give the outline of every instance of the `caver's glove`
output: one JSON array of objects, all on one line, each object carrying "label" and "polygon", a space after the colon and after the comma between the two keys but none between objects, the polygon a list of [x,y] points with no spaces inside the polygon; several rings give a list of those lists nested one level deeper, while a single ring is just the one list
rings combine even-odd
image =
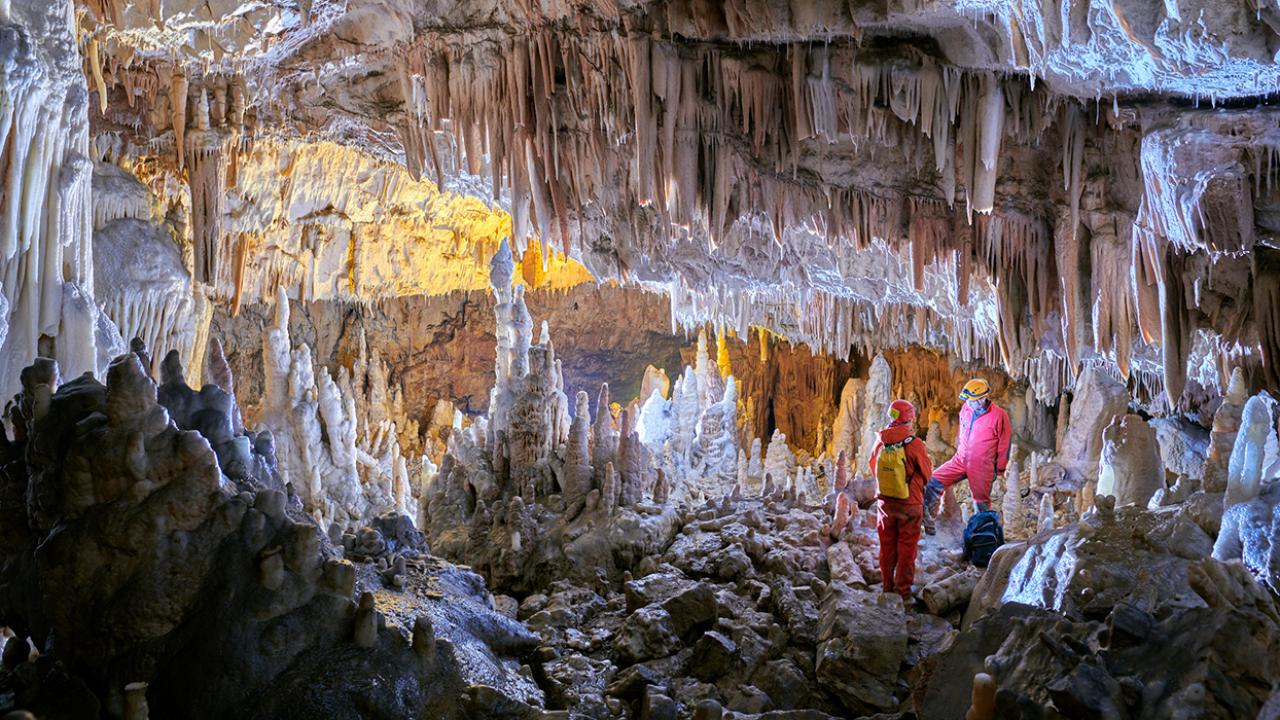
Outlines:
[{"label": "caver's glove", "polygon": [[935,479],[931,478],[926,485],[924,491],[924,512],[927,517],[931,517],[936,516],[941,497],[945,489],[941,482]]}]

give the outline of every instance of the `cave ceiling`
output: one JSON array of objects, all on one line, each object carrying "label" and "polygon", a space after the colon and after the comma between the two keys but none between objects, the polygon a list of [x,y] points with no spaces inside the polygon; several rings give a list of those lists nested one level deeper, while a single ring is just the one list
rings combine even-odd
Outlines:
[{"label": "cave ceiling", "polygon": [[193,277],[217,303],[269,300],[281,285],[296,297],[363,299],[484,287],[484,262],[504,236],[565,269],[547,275],[562,288],[595,277],[668,293],[676,325],[717,324],[743,335],[755,325],[835,354],[920,343],[1026,377],[1046,399],[1071,382],[1085,362],[1114,363],[1144,399],[1170,404],[1224,385],[1229,362],[1248,364],[1265,383],[1274,381],[1275,324],[1241,293],[1271,293],[1270,253],[1277,220],[1274,153],[1280,126],[1266,101],[1277,85],[1277,11],[1267,4],[1166,0],[1094,2],[591,2],[260,2],[167,0],[77,2],[94,158],[126,165],[152,189],[188,248]]}]

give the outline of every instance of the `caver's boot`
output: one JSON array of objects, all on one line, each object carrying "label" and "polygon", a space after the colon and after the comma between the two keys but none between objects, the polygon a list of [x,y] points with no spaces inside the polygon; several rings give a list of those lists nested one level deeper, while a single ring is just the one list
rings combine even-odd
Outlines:
[{"label": "caver's boot", "polygon": [[935,517],[937,513],[944,488],[940,481],[931,478],[926,485],[924,492],[924,504],[922,520],[922,527],[925,533],[931,536],[936,535]]}]

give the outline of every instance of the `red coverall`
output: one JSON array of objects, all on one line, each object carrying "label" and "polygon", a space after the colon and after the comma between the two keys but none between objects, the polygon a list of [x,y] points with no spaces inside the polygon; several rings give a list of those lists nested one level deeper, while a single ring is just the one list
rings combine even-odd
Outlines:
[{"label": "red coverall", "polygon": [[[880,544],[879,558],[884,592],[896,592],[905,598],[910,598],[923,514],[923,489],[931,475],[931,464],[924,442],[916,438],[904,446],[909,496],[905,500],[878,496],[877,513],[877,528]],[[910,423],[892,424],[879,432],[880,438],[871,456],[870,463],[871,476],[875,478],[879,452],[883,446],[900,443],[912,434]]]},{"label": "red coverall", "polygon": [[936,470],[932,476],[946,488],[967,477],[972,498],[975,502],[990,503],[990,492],[995,474],[1004,472],[1008,463],[1011,438],[1011,425],[1007,412],[993,404],[989,404],[985,411],[974,412],[970,404],[966,403],[960,413],[960,422],[955,455]]}]

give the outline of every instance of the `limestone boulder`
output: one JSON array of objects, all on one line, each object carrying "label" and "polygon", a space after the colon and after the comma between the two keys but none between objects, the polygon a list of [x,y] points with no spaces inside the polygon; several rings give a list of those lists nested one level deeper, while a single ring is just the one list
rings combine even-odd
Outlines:
[{"label": "limestone boulder", "polygon": [[1190,566],[1213,550],[1211,541],[1201,527],[1183,514],[1168,509],[1156,514],[1134,506],[1107,512],[1093,512],[1079,522],[1052,531],[1038,533],[1022,543],[1010,544],[999,549],[975,588],[963,621],[966,628],[990,609],[1011,601],[1057,611],[1070,618],[1099,617],[1120,603],[1131,603],[1150,610],[1204,606],[1204,599],[1188,591]]},{"label": "limestone boulder", "polygon": [[660,658],[673,654],[681,648],[682,644],[671,615],[660,606],[647,606],[630,615],[623,624],[618,636],[614,651],[615,659],[624,666],[655,658]]},{"label": "limestone boulder", "polygon": [[967,707],[973,677],[979,672],[991,675],[997,684],[994,718],[1065,717],[1100,717],[1154,720],[1164,718],[1271,717],[1262,710],[1280,673],[1280,661],[1269,648],[1280,636],[1273,609],[1225,600],[1210,606],[1178,609],[1161,617],[1129,604],[1117,605],[1110,613],[1095,620],[1072,620],[1054,612],[1017,603],[1006,604],[963,631],[949,648],[926,661],[923,673],[928,679],[924,691],[913,699],[919,717],[958,717],[954,709]]},{"label": "limestone boulder", "polygon": [[1203,479],[1210,445],[1210,431],[1198,423],[1181,416],[1176,417],[1154,418],[1147,422],[1155,431],[1161,459],[1166,469],[1174,474],[1195,479]]},{"label": "limestone boulder", "polygon": [[834,581],[828,588],[820,607],[816,669],[817,681],[839,698],[851,712],[865,714],[887,711],[895,707],[898,673],[907,652],[908,634],[903,604],[900,596],[857,590]]}]

